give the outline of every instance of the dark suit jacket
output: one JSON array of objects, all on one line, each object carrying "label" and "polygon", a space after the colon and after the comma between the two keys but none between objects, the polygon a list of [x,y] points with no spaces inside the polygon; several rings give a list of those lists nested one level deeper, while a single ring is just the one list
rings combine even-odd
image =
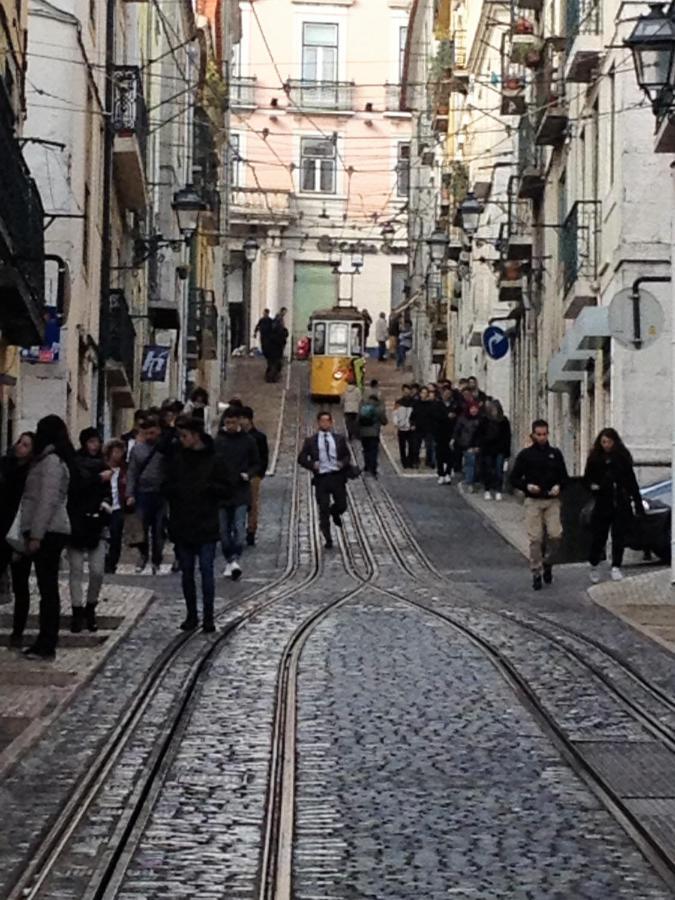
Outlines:
[{"label": "dark suit jacket", "polygon": [[[318,432],[312,436],[306,438],[297,460],[299,465],[315,474],[314,464],[319,462],[319,434]],[[337,433],[332,433],[336,444],[337,461],[342,469],[346,468],[350,463],[350,456],[348,444],[343,434]]]}]

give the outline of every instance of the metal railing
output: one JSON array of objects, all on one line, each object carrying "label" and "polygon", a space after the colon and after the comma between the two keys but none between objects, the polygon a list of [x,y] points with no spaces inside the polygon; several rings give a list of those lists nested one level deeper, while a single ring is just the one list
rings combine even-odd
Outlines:
[{"label": "metal railing", "polygon": [[291,79],[288,82],[290,100],[302,109],[348,111],[353,109],[354,82],[297,80]]},{"label": "metal railing", "polygon": [[598,0],[566,0],[565,15],[566,28],[565,32],[566,44],[566,51],[569,52],[577,35],[584,34],[595,35],[600,33],[600,5]]},{"label": "metal railing", "polygon": [[292,194],[288,191],[280,190],[237,187],[232,187],[230,198],[230,207],[233,212],[238,210],[248,215],[262,214],[273,217],[287,217],[292,212]]},{"label": "metal railing", "polygon": [[12,105],[3,85],[0,84],[0,230],[12,263],[21,273],[34,299],[41,307],[44,303],[45,278],[44,269],[44,256],[43,207],[39,191],[27,168],[13,130],[15,115]]},{"label": "metal railing", "polygon": [[563,288],[565,293],[581,278],[592,280],[597,279],[598,263],[598,234],[600,201],[577,201],[564,222],[560,234],[560,260],[562,264]]},{"label": "metal railing", "polygon": [[535,142],[535,127],[527,114],[520,119],[518,130],[518,173],[521,178],[527,170],[543,171],[544,161],[544,152],[542,147],[538,146]]},{"label": "metal railing", "polygon": [[238,76],[232,76],[230,84],[230,106],[233,108],[252,107],[256,106],[256,76]]},{"label": "metal railing", "polygon": [[136,334],[125,294],[120,290],[112,290],[109,294],[109,316],[108,355],[109,359],[122,364],[126,373],[129,385],[133,387],[135,372],[135,344]]},{"label": "metal railing", "polygon": [[537,72],[534,89],[535,113],[537,120],[537,125],[541,124],[542,120],[551,112],[563,106],[565,102],[565,81],[560,63],[560,55],[550,43],[545,45],[540,66]]},{"label": "metal railing", "polygon": [[112,118],[112,124],[116,134],[122,136],[136,136],[139,143],[142,159],[146,159],[146,151],[148,124],[147,112],[139,66],[115,66],[113,74],[114,86],[114,96]]}]

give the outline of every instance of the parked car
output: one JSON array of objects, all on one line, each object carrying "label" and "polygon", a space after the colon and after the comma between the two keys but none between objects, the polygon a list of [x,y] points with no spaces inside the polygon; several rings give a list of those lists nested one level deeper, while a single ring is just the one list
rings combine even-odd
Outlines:
[{"label": "parked car", "polygon": [[659,557],[663,562],[670,562],[671,556],[671,531],[672,479],[665,479],[643,487],[640,492],[642,497],[645,516],[635,519],[635,526],[629,536],[628,545],[631,549],[652,553]]}]

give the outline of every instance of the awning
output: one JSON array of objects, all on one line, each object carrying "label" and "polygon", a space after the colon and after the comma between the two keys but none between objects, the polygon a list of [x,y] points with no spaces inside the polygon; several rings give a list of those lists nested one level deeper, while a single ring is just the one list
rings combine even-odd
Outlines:
[{"label": "awning", "polygon": [[570,329],[566,332],[558,352],[550,359],[548,367],[548,389],[552,391],[562,391],[569,390],[572,384],[581,381],[588,362],[603,345],[609,336],[608,314],[609,310],[607,306],[583,308]]}]

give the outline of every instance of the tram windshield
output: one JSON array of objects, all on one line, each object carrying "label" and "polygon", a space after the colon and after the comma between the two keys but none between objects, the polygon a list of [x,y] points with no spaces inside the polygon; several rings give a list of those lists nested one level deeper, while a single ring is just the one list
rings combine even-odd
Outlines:
[{"label": "tram windshield", "polygon": [[328,327],[327,355],[347,356],[349,352],[349,324],[340,322],[331,322]]},{"label": "tram windshield", "polygon": [[362,335],[362,325],[355,323],[351,325],[351,356],[361,356],[363,348]]}]

